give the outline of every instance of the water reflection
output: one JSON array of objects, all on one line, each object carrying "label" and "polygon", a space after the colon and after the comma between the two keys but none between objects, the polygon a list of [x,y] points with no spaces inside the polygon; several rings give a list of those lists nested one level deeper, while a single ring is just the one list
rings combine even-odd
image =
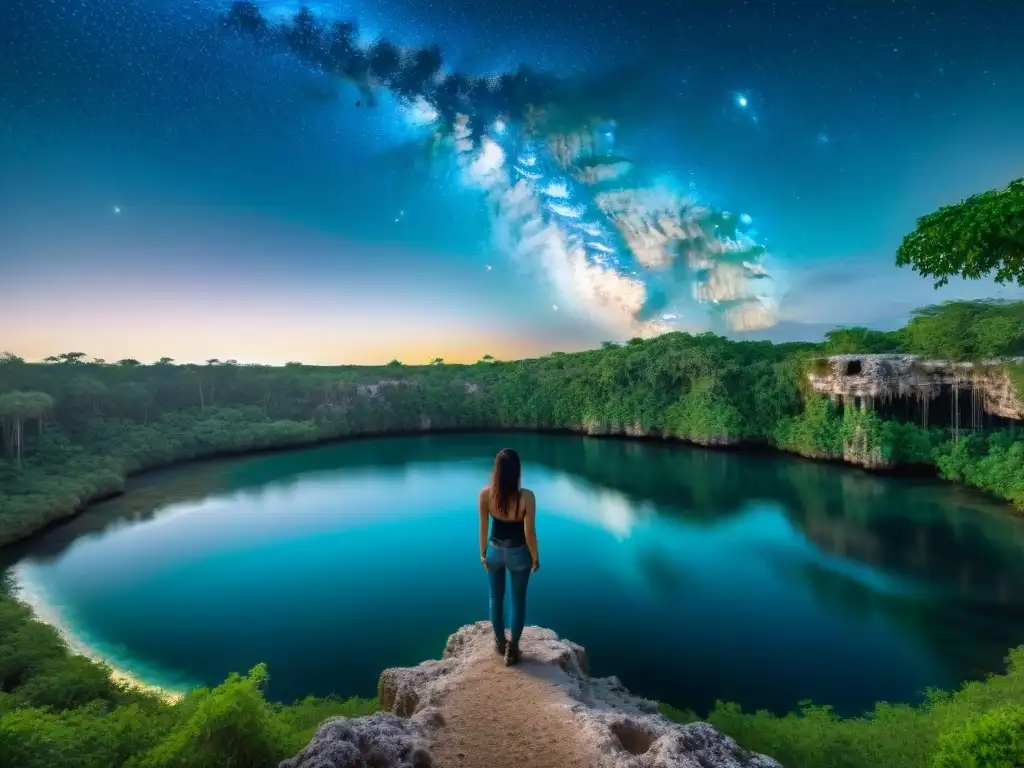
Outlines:
[{"label": "water reflection", "polygon": [[354,467],[412,467],[459,460],[489,461],[497,446],[512,445],[531,463],[545,466],[579,482],[560,482],[555,489],[563,509],[574,510],[580,494],[590,494],[586,514],[620,536],[628,536],[637,519],[659,510],[694,523],[712,525],[741,512],[752,499],[775,504],[810,541],[825,551],[903,576],[941,583],[956,594],[1009,606],[1024,605],[1024,522],[1008,514],[1009,508],[957,485],[913,479],[897,479],[776,455],[708,451],[685,446],[520,434],[366,440],[323,448],[186,466],[132,481],[127,495],[103,504],[7,555],[16,558],[29,551],[35,561],[58,557],[77,538],[149,518],[167,505],[206,498],[230,491],[260,495],[270,485],[282,490],[321,474]]},{"label": "water reflection", "polygon": [[656,544],[648,544],[637,551],[637,564],[639,570],[651,591],[660,597],[669,599],[683,596],[685,590],[695,588],[699,582],[692,571],[679,562],[670,550]]},{"label": "water reflection", "polygon": [[[440,498],[443,510],[472,509],[474,483],[484,482],[495,450],[509,445],[520,452],[547,514],[552,546],[572,546],[582,526],[602,533],[582,544],[604,553],[578,573],[560,573],[559,589],[572,596],[575,612],[567,615],[563,596],[551,596],[562,631],[590,646],[596,660],[614,657],[616,665],[604,671],[646,683],[648,695],[663,695],[638,659],[622,659],[622,647],[654,643],[649,632],[692,633],[656,639],[672,657],[671,643],[687,649],[686,680],[665,682],[669,695],[684,683],[693,694],[687,705],[708,706],[717,696],[791,707],[793,691],[767,676],[759,684],[780,689],[777,699],[751,688],[750,670],[807,652],[856,669],[873,666],[883,678],[893,665],[919,663],[941,670],[940,679],[961,680],[998,670],[1008,647],[1024,642],[1024,524],[985,497],[948,484],[892,478],[775,455],[716,452],[675,445],[518,434],[482,435],[359,441],[312,450],[193,465],[137,479],[126,494],[6,554],[29,568],[62,561],[69,574],[89,571],[96,594],[130,573],[136,578],[188,556],[197,561],[225,548],[224,542],[305,540],[327,547],[342,530],[323,511],[338,507],[338,472],[345,469],[346,537],[367,537],[367,548],[383,546],[372,534],[349,530],[358,520],[413,519],[420,512],[413,506],[389,509],[371,499],[403,484],[402,499]],[[258,567],[287,603],[290,561],[264,553]],[[594,633],[608,622],[606,606],[586,604],[595,582],[621,605],[615,638]],[[99,549],[77,558],[97,538],[126,527],[103,551],[135,564],[98,575]],[[437,617],[439,634],[476,615],[460,598]],[[438,562],[429,576],[443,590],[461,582],[455,566]],[[237,665],[237,651],[225,637],[223,657],[211,662],[211,680]],[[872,701],[872,674],[846,684],[853,702]],[[213,616],[225,609],[197,592],[189,606],[175,605],[184,623],[198,602]],[[323,553],[323,581],[337,579],[337,550]],[[845,630],[857,634],[844,640],[838,660],[813,644],[837,643]],[[224,511],[237,507],[239,495],[246,499],[245,531]],[[134,524],[156,516],[165,531],[156,537]],[[726,653],[749,655],[728,672],[720,668]],[[319,607],[321,623],[353,621]],[[287,619],[298,626],[313,619],[297,614]],[[817,691],[812,675],[804,684],[809,694]],[[153,613],[145,620],[157,626],[163,619]],[[251,598],[238,586],[239,605]],[[889,647],[894,658],[876,658]],[[153,642],[140,632],[136,644]]]}]

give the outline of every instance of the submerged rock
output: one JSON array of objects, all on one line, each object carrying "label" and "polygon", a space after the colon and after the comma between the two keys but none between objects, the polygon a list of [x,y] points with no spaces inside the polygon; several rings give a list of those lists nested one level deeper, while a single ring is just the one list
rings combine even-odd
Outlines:
[{"label": "submerged rock", "polygon": [[296,757],[281,764],[282,768],[415,767],[473,767],[502,768],[556,765],[592,768],[782,768],[773,758],[750,753],[706,723],[674,724],[661,715],[655,702],[632,695],[616,677],[591,678],[585,649],[545,628],[527,627],[522,640],[523,661],[517,667],[505,668],[494,650],[490,624],[481,622],[463,627],[450,637],[441,659],[426,661],[414,667],[386,669],[380,677],[379,694],[384,714],[356,719],[338,718],[324,722],[308,746]]}]

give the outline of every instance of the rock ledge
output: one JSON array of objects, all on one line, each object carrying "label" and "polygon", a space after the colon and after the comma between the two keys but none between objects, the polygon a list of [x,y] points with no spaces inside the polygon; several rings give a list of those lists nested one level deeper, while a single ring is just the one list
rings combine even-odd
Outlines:
[{"label": "rock ledge", "polygon": [[706,723],[673,724],[660,714],[654,702],[630,694],[616,677],[590,678],[585,648],[542,627],[527,627],[522,641],[523,665],[509,669],[501,668],[493,649],[490,624],[480,622],[462,627],[449,638],[441,659],[426,661],[412,668],[393,668],[383,671],[378,686],[383,713],[358,719],[336,718],[323,722],[312,740],[298,755],[281,763],[281,768],[470,768],[476,765],[471,754],[460,755],[459,767],[440,761],[431,751],[449,737],[445,727],[446,704],[454,708],[461,680],[480,679],[481,674],[529,675],[531,685],[542,685],[543,703],[536,713],[538,730],[553,721],[570,730],[587,746],[591,768],[782,768],[774,759],[744,751],[738,744]]}]

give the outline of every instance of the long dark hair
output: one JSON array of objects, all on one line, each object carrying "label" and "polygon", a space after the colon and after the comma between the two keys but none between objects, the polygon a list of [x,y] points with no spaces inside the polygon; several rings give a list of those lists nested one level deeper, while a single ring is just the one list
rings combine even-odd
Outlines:
[{"label": "long dark hair", "polygon": [[515,520],[519,519],[519,500],[521,476],[521,464],[519,456],[514,450],[506,448],[499,451],[495,458],[490,486],[491,513],[499,517]]}]

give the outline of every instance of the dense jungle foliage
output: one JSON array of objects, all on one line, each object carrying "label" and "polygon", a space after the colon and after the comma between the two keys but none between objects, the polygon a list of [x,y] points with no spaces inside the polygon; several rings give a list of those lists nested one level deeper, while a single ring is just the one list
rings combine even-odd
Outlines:
[{"label": "dense jungle foliage", "polygon": [[[211,360],[202,365],[180,365],[167,358],[145,365],[133,359],[106,363],[77,352],[59,354],[38,365],[7,354],[0,358],[0,418],[5,458],[0,464],[0,544],[13,542],[79,510],[86,502],[121,491],[130,473],[191,458],[304,444],[356,435],[420,430],[489,428],[570,429],[594,433],[657,434],[708,444],[759,442],[819,459],[877,455],[899,463],[933,465],[945,478],[978,486],[1024,506],[1024,441],[1014,429],[976,429],[956,439],[947,426],[921,426],[914,417],[885,419],[872,410],[842,409],[806,390],[806,372],[822,354],[893,351],[975,360],[1024,356],[1024,303],[958,302],[918,310],[905,328],[892,333],[855,328],[833,330],[822,344],[735,342],[709,334],[676,334],[510,363],[486,358],[473,365],[406,366],[397,361],[378,367],[258,366]],[[261,692],[268,672],[260,666],[213,689],[196,690],[176,704],[113,683],[106,668],[68,652],[56,633],[6,594],[0,595],[0,765],[22,766],[269,766],[298,750],[325,716],[373,711],[375,701],[310,699],[288,706],[267,701]],[[840,719],[821,706],[780,717],[720,704],[707,718],[746,747],[774,755],[790,768],[1012,766],[1024,761],[1019,736],[1024,694],[1024,648],[1010,656],[1008,672],[950,695],[933,693],[922,707],[881,706],[862,718]],[[1021,367],[1010,362],[1004,368],[1020,391]],[[686,719],[694,715],[666,707],[668,715]]]},{"label": "dense jungle foliage", "polygon": [[[167,358],[146,366],[132,359],[106,364],[76,352],[60,354],[39,365],[9,355],[0,358],[0,420],[6,460],[0,463],[0,545],[19,539],[80,509],[85,502],[121,491],[127,474],[172,462],[221,453],[305,444],[352,435],[428,429],[517,428],[573,429],[593,433],[661,434],[705,444],[757,441],[815,458],[878,457],[899,463],[933,465],[947,478],[972,484],[1024,506],[1024,443],[1011,432],[977,430],[958,440],[946,428],[924,427],[914,419],[884,420],[871,410],[842,409],[805,391],[805,372],[815,356],[845,352],[901,351],[971,360],[1024,356],[1024,302],[955,302],[919,310],[901,331],[881,332],[858,328],[834,330],[821,345],[731,341],[714,335],[674,333],[583,352],[512,362],[484,360],[472,365],[405,366],[396,361],[381,367],[260,366],[210,360],[204,365],[177,365]],[[1019,380],[1020,365],[1005,368]]]}]

